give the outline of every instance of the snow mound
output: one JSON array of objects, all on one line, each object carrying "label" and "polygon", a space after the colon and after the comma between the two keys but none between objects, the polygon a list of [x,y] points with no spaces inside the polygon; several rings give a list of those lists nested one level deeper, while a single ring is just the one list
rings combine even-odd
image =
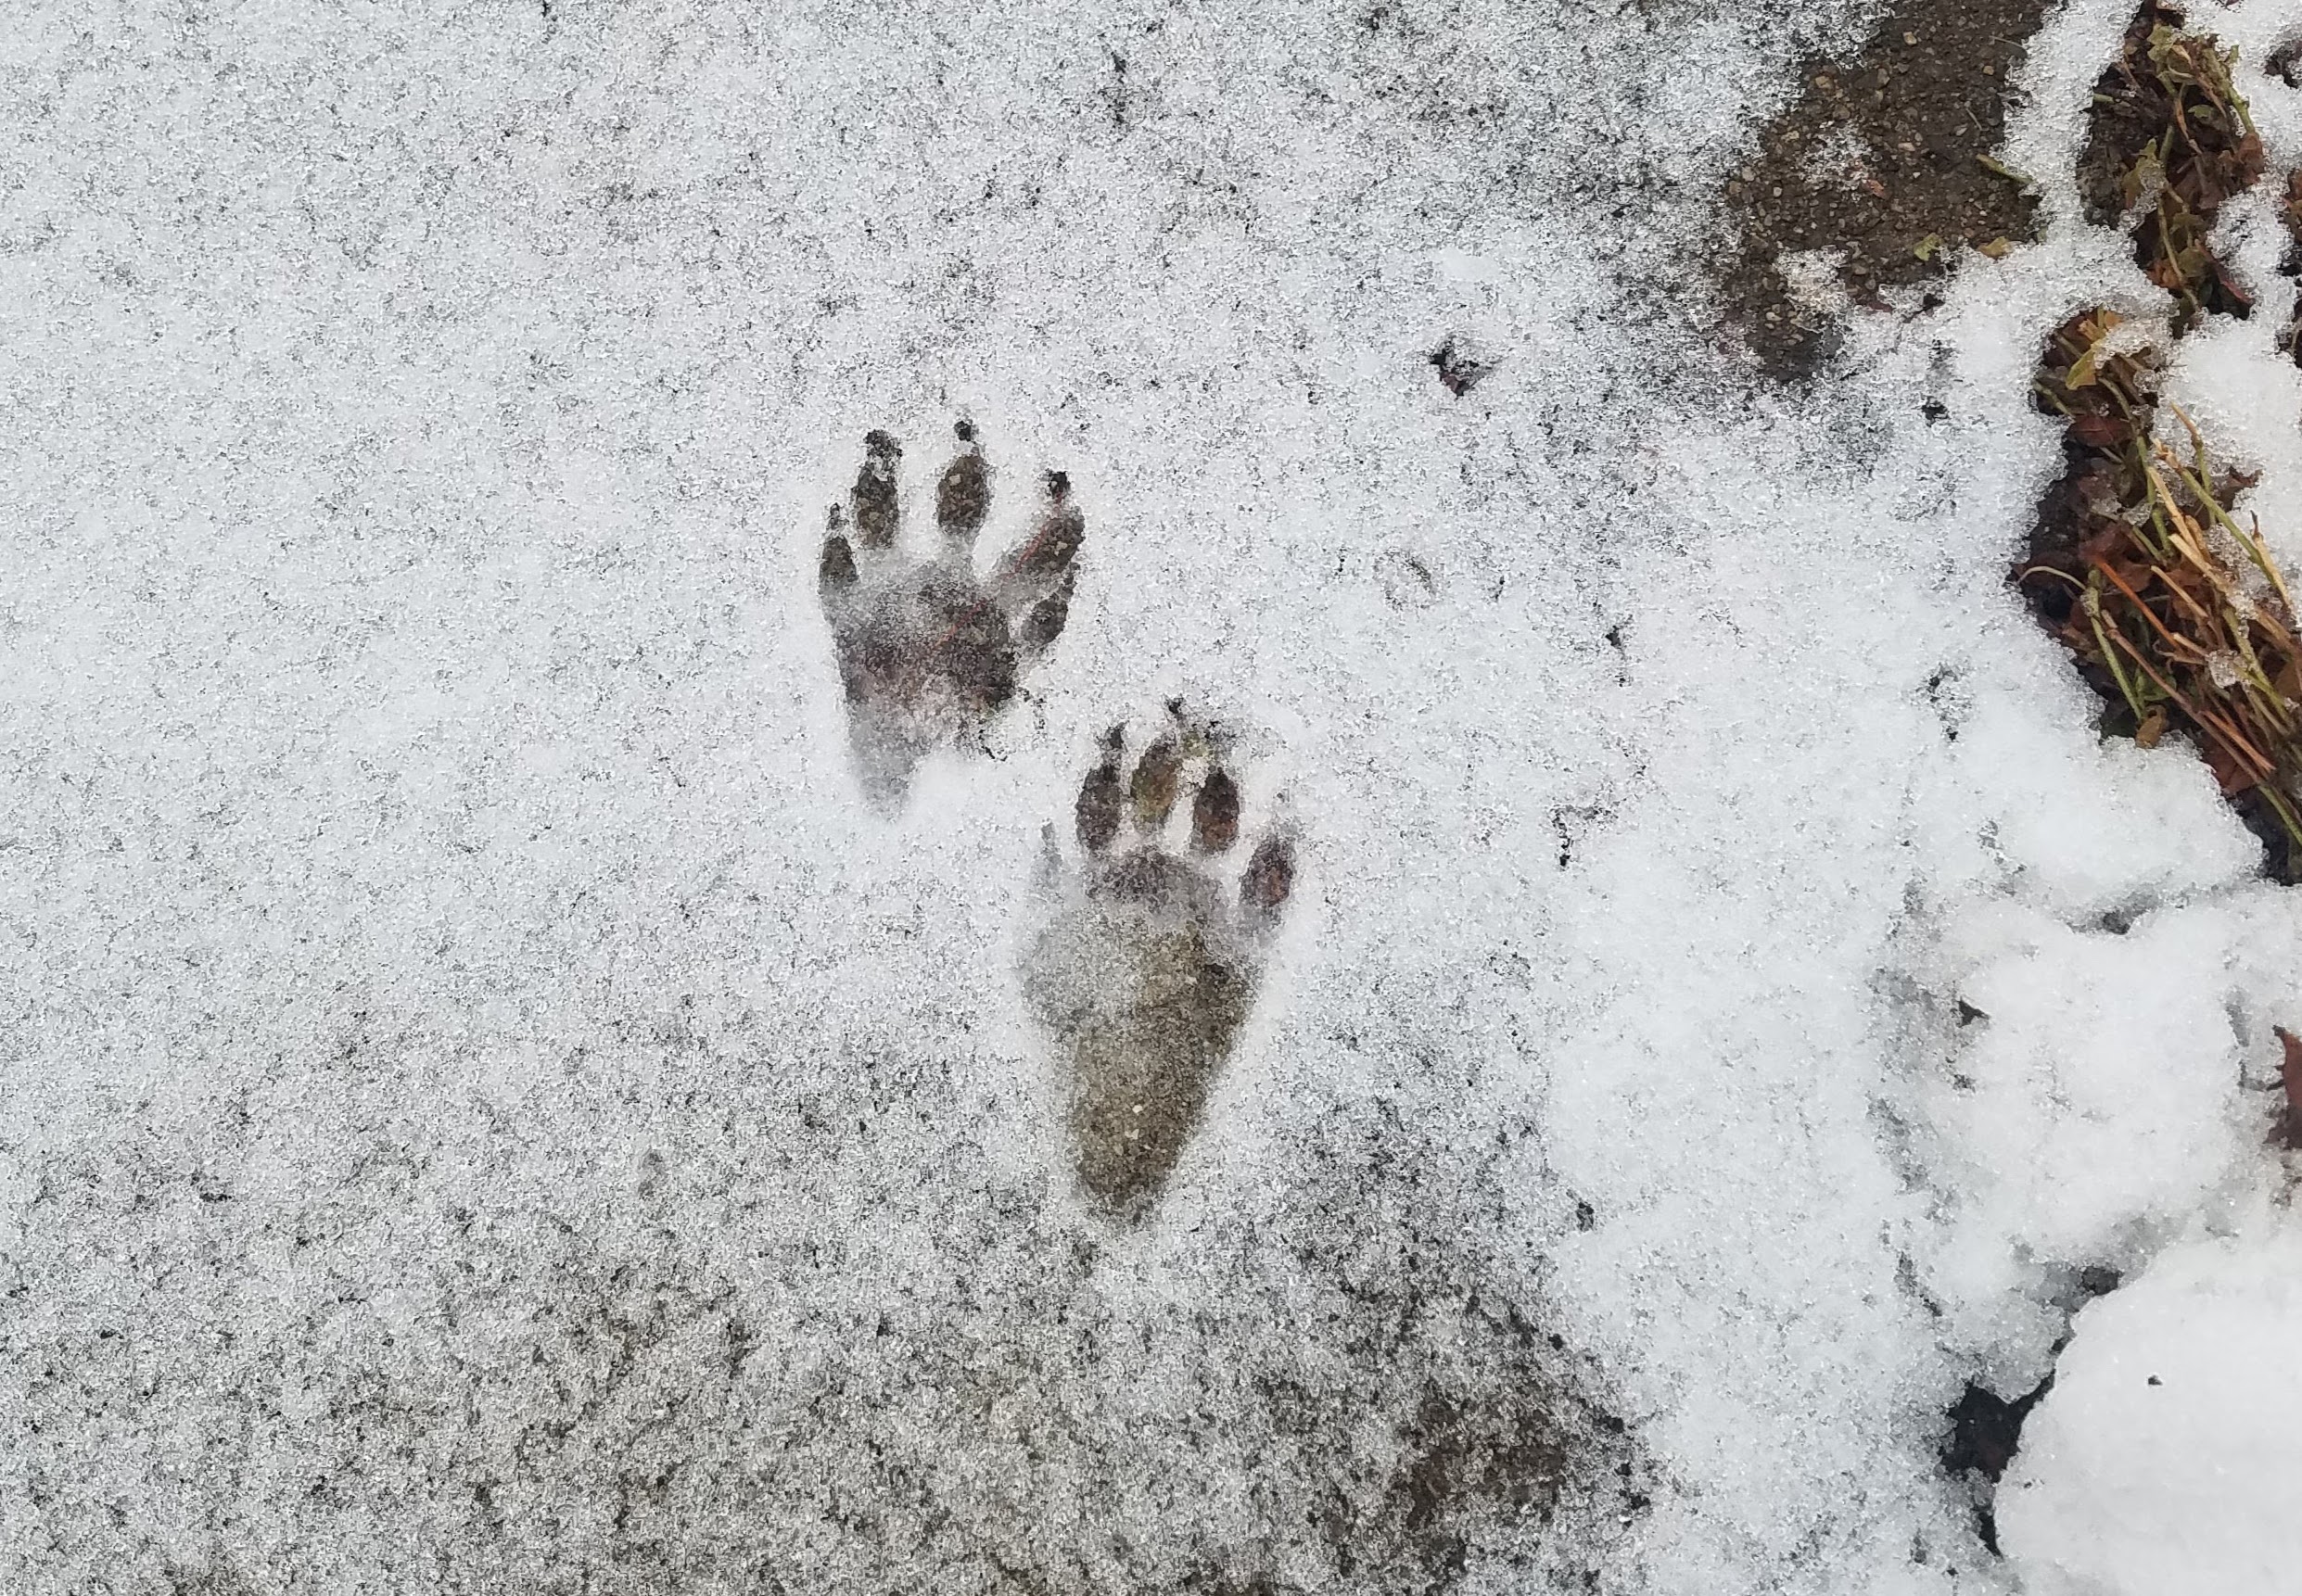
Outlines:
[{"label": "snow mound", "polygon": [[2001,1542],[2032,1596],[2156,1596],[2186,1590],[2241,1596],[2293,1591],[2302,1577],[2302,1515],[2293,1511],[2293,1482],[2302,1475],[2302,1231],[2290,1227],[2268,1238],[2195,1243],[2164,1253],[2143,1278],[2083,1311],[2049,1396],[2029,1422],[2023,1449],[1999,1491]]}]

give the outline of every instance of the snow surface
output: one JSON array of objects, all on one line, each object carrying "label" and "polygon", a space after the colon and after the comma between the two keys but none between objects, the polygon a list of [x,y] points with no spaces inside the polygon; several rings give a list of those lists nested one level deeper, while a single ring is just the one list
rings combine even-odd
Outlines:
[{"label": "snow surface", "polygon": [[[2008,160],[2042,181],[2048,240],[1960,270],[1940,311],[1866,323],[1851,377],[1807,396],[1757,389],[1713,336],[1699,269],[1719,181],[1809,48],[1858,36],[1851,8],[1006,5],[133,9],[57,0],[0,40],[0,384],[7,412],[0,633],[0,1585],[27,1591],[1133,1590],[1315,1570],[1230,1565],[1338,1464],[1292,1440],[1267,1393],[1368,1412],[1342,1450],[1380,1474],[1423,1363],[1502,1410],[1517,1369],[1417,1309],[1410,1342],[1368,1362],[1365,1302],[1523,1303],[1634,1438],[1647,1507],[1594,1493],[1535,1551],[1489,1523],[1469,1537],[1463,1589],[1949,1592],[2014,1588],[1935,1458],[1963,1383],[2029,1390],[2077,1307],[2076,1276],[2250,1225],[2282,1176],[2262,1147],[2279,1023],[2294,1024],[2297,916],[2188,751],[2100,743],[2091,697],[2004,584],[2058,444],[2027,397],[2040,336],[2081,302],[2151,303],[2122,240],[2083,227],[2067,181],[2085,97],[2129,12],[2079,0],[2034,49]],[[1042,826],[1063,820],[1100,729],[1179,692],[1239,725],[1302,839],[1299,893],[1243,1041],[1153,1224],[1100,1228],[1069,1195],[1044,1057],[1016,989]],[[869,426],[899,432],[916,500],[959,415],[981,427],[1008,544],[1041,464],[1068,470],[1090,521],[1071,626],[984,758],[933,761],[894,824],[858,801],[813,572],[817,538]],[[2081,1317],[2069,1400],[2022,1463],[2013,1570],[2044,1569],[2102,1512],[2170,1512],[2094,1345],[2207,1359],[2262,1323],[2168,1263]],[[2302,386],[2270,345],[2293,304],[2259,209],[2242,257],[2262,310],[2185,345],[2175,393],[2260,470],[2265,535],[2302,563]],[[2302,157],[2296,95],[2247,79],[2277,168]],[[1453,332],[1499,364],[1458,401],[1425,360]],[[2265,1469],[2302,1443],[2232,1418]]]}]

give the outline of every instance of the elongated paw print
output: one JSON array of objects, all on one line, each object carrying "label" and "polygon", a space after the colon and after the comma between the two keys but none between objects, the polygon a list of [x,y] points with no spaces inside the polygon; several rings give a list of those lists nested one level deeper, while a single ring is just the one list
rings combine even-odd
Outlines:
[{"label": "elongated paw print", "polygon": [[986,728],[1015,694],[1020,678],[1060,635],[1067,619],[1085,524],[1063,473],[1046,474],[1046,505],[1033,534],[986,578],[974,571],[974,547],[991,505],[990,473],[969,423],[956,428],[962,448],[943,472],[935,492],[936,548],[908,556],[896,546],[902,518],[897,479],[902,450],[892,435],[871,431],[847,507],[833,506],[820,566],[820,593],[833,631],[858,774],[869,796],[884,804],[901,804],[920,759],[938,745],[981,749]]},{"label": "elongated paw print", "polygon": [[1065,1115],[1078,1183],[1095,1204],[1124,1218],[1140,1215],[1155,1201],[1202,1119],[1207,1098],[1254,1000],[1269,937],[1280,922],[1295,880],[1293,846],[1282,831],[1270,834],[1250,850],[1233,889],[1228,880],[1240,842],[1242,804],[1222,730],[1170,706],[1170,716],[1128,765],[1126,728],[1113,728],[1079,792],[1074,819],[1081,862],[1066,873],[1049,836],[1050,881],[1058,890],[1050,921],[1024,954],[1023,976],[1028,1005],[1057,1049],[1064,1078]]}]

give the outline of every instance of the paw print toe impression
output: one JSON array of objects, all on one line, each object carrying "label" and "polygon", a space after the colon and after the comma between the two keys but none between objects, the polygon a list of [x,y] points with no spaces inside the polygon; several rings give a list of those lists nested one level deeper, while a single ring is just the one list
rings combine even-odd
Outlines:
[{"label": "paw print toe impression", "polygon": [[956,428],[960,449],[940,475],[935,494],[935,547],[904,551],[899,442],[884,430],[866,434],[863,459],[846,505],[833,508],[819,566],[820,594],[833,629],[858,770],[867,792],[882,803],[900,804],[920,759],[935,747],[981,748],[986,728],[1017,693],[1020,680],[1062,633],[1067,618],[1086,524],[1062,473],[1047,474],[1043,508],[1034,533],[987,576],[975,571],[974,547],[992,509],[992,475],[969,423]]},{"label": "paw print toe impression", "polygon": [[1024,991],[1035,1017],[1054,1045],[1062,1075],[1065,1118],[1078,1184],[1097,1206],[1124,1217],[1138,1216],[1155,1201],[1200,1123],[1211,1088],[1235,1045],[1263,976],[1265,947],[1294,889],[1293,846],[1282,833],[1265,837],[1238,863],[1244,802],[1220,731],[1177,709],[1130,759],[1126,728],[1108,732],[1074,805],[1074,830],[1082,857],[1024,961]]}]

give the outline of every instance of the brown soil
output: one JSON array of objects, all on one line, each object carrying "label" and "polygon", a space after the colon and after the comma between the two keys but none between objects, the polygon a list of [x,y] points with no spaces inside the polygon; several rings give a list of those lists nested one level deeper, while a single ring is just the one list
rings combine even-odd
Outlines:
[{"label": "brown soil", "polygon": [[1952,1427],[1940,1453],[1945,1473],[1978,1476],[1979,1488],[1974,1492],[1978,1534],[1986,1546],[1994,1552],[2000,1552],[1991,1492],[2019,1450],[2021,1429],[2029,1412],[2052,1387],[2052,1374],[2035,1388],[2010,1402],[1981,1385],[1969,1381],[1957,1402],[1946,1411]]},{"label": "brown soil", "polygon": [[2277,77],[2289,88],[2302,88],[2302,35],[2297,35],[2276,46],[2265,59],[2266,70]]},{"label": "brown soil", "polygon": [[1828,249],[1846,252],[1838,276],[1854,304],[1881,307],[1880,291],[1940,277],[1963,246],[1990,250],[2033,237],[2035,202],[2022,180],[1993,165],[2004,133],[2008,77],[2047,9],[2046,0],[1911,0],[1891,11],[1851,61],[1812,58],[1802,65],[1800,96],[1762,131],[1759,150],[1727,184],[1726,196],[1739,222],[1739,249],[1724,262],[1722,287],[1735,320],[1763,365],[1779,378],[1809,375],[1832,355],[1843,334],[1835,318],[1800,301],[1777,264],[1783,254]]}]

